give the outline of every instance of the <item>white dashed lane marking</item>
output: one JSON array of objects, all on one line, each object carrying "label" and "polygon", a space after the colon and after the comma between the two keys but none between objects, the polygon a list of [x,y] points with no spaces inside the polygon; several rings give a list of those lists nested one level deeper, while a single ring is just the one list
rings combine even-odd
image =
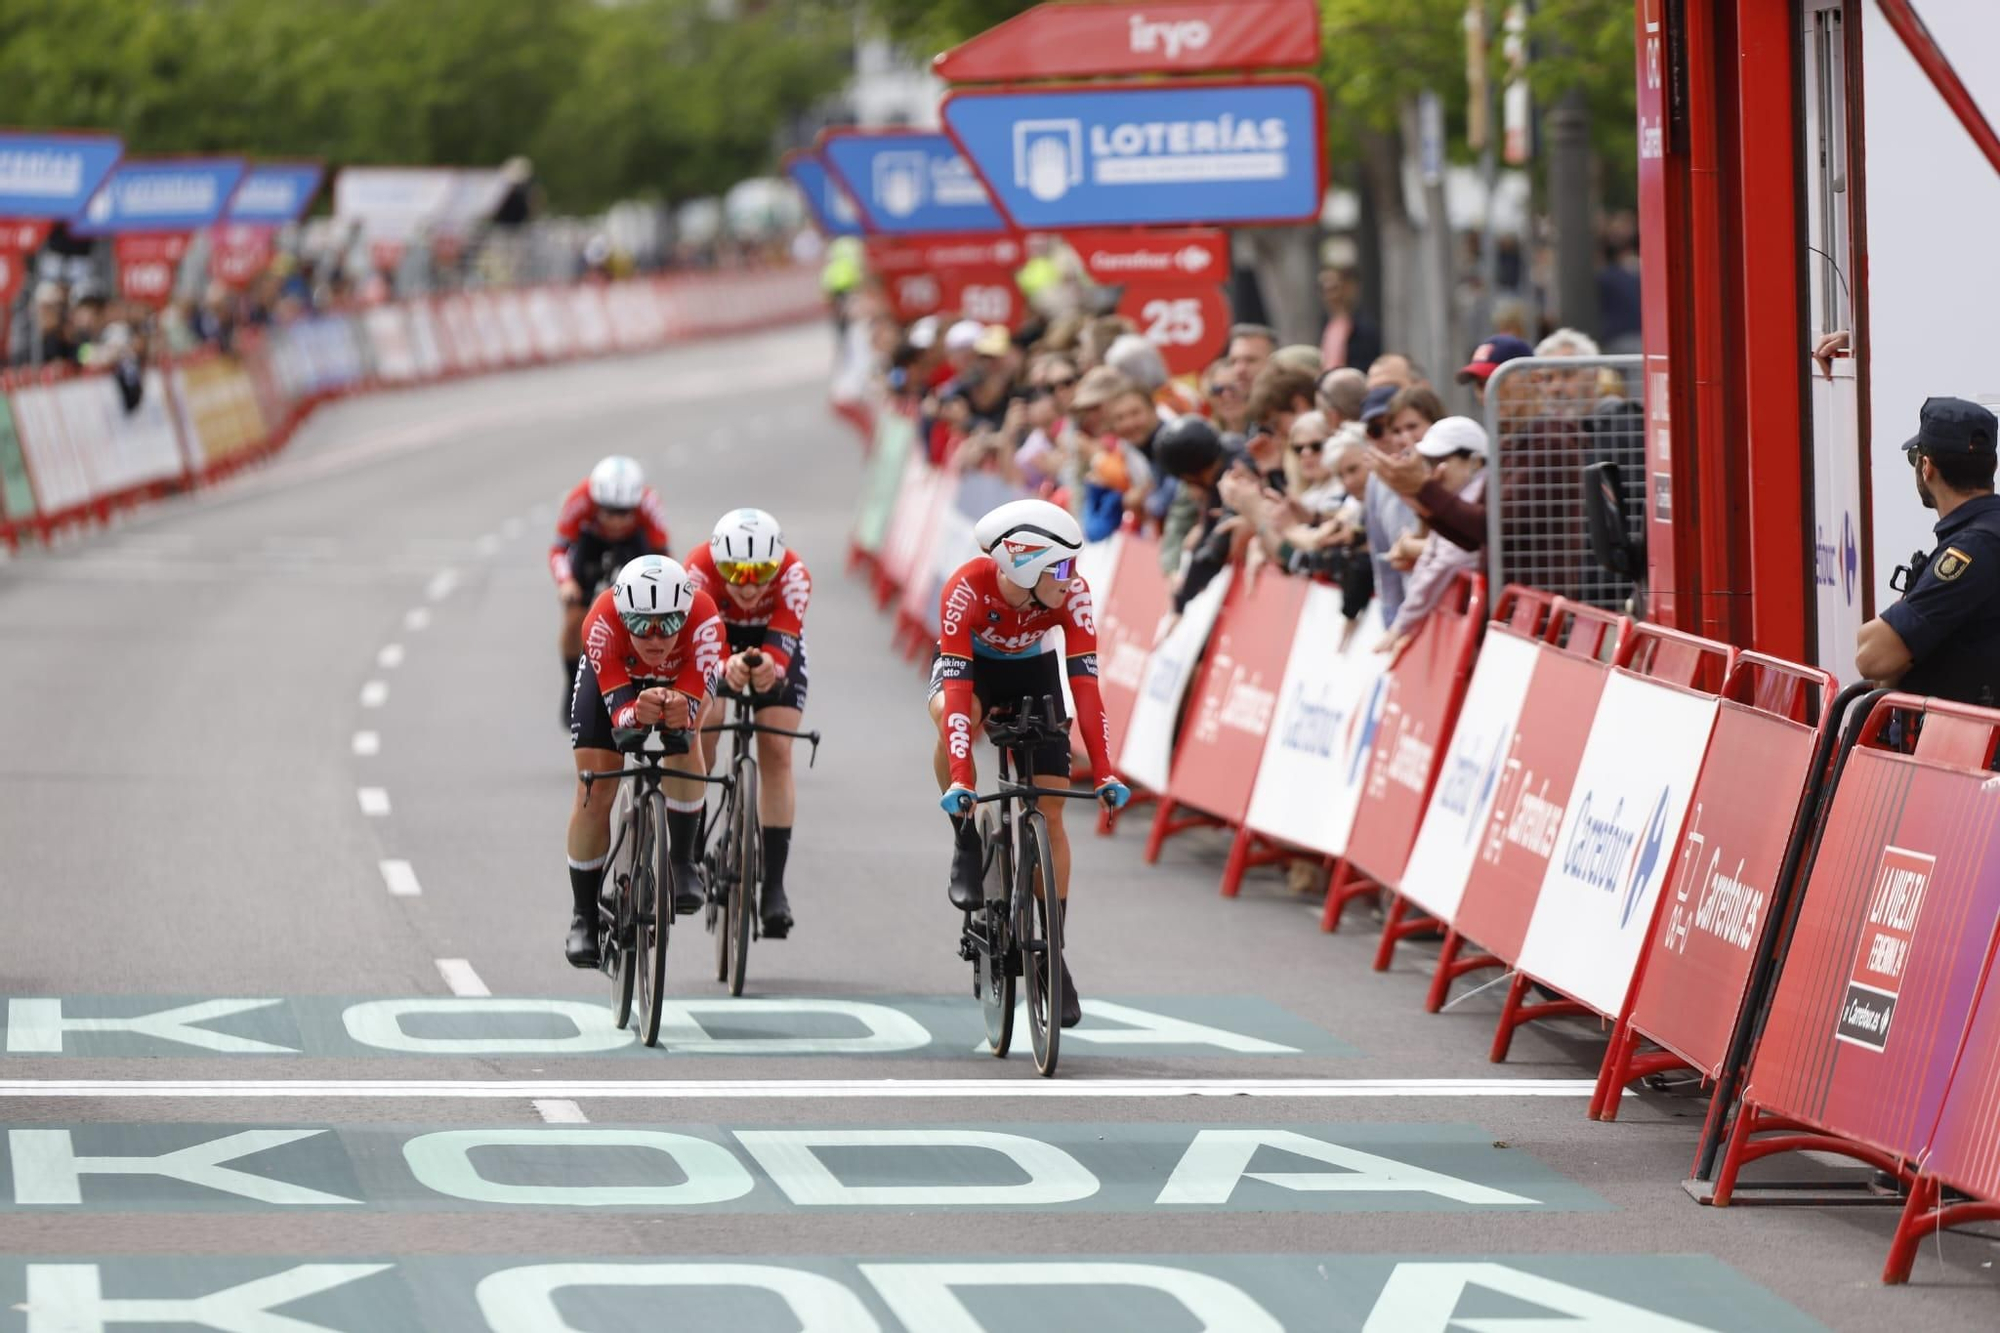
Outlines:
[{"label": "white dashed lane marking", "polygon": [[363,685],[359,698],[360,705],[365,708],[378,708],[384,704],[388,696],[388,686],[386,682],[378,680],[370,680]]},{"label": "white dashed lane marking", "polygon": [[417,607],[406,612],[403,622],[406,629],[413,632],[421,631],[429,625],[431,617],[430,611],[423,607]]},{"label": "white dashed lane marking", "polygon": [[492,993],[467,960],[454,958],[434,960],[436,968],[454,995],[462,997],[488,997]]},{"label": "white dashed lane marking", "polygon": [[1374,1099],[1549,1098],[1588,1099],[1596,1089],[1594,1079],[1089,1079],[1030,1081],[1023,1078],[762,1080],[335,1080],[315,1079],[173,1080],[143,1079],[0,1079],[0,1099],[89,1097],[188,1099],[220,1098],[495,1099],[789,1100],[1132,1099],[1238,1097],[1315,1100]]},{"label": "white dashed lane marking", "polygon": [[384,817],[390,813],[390,801],[386,789],[378,787],[363,787],[356,790],[358,802],[363,814],[372,817]]},{"label": "white dashed lane marking", "polygon": [[404,659],[404,649],[402,645],[395,643],[386,645],[377,652],[377,665],[383,669],[393,669],[401,665]]},{"label": "white dashed lane marking", "polygon": [[358,731],[352,737],[352,753],[357,756],[369,757],[380,753],[380,735],[373,731]]},{"label": "white dashed lane marking", "polygon": [[384,860],[379,863],[379,869],[388,891],[394,896],[420,896],[421,889],[410,862],[403,860]]},{"label": "white dashed lane marking", "polygon": [[588,1118],[575,1101],[564,1099],[534,1099],[532,1105],[545,1122],[553,1124],[577,1124],[588,1123]]},{"label": "white dashed lane marking", "polygon": [[430,579],[426,587],[426,596],[433,602],[441,601],[450,595],[459,583],[460,577],[456,569],[448,568],[440,571]]}]

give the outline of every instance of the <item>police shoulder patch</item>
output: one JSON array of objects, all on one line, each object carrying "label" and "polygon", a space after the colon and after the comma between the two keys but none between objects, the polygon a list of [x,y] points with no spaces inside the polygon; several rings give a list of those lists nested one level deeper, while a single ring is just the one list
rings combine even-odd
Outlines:
[{"label": "police shoulder patch", "polygon": [[1931,568],[1940,581],[1953,581],[1962,575],[1972,562],[1972,557],[1959,547],[1947,547],[1937,558]]}]

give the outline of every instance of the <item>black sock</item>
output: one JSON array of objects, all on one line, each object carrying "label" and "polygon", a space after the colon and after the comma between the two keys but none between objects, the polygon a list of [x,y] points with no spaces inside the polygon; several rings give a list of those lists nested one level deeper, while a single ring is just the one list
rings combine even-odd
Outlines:
[{"label": "black sock", "polygon": [[701,810],[680,811],[669,809],[666,816],[673,860],[693,862],[700,860],[700,834]]},{"label": "black sock", "polygon": [[596,911],[599,888],[603,873],[603,865],[583,870],[571,864],[569,874],[572,889],[574,910],[587,918]]},{"label": "black sock", "polygon": [[767,827],[762,829],[763,879],[766,888],[783,887],[784,875],[789,852],[792,831],[790,827]]}]

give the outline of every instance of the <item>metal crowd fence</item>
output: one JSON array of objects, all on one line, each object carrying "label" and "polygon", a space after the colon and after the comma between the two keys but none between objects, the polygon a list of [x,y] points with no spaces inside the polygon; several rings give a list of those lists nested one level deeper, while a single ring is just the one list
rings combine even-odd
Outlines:
[{"label": "metal crowd fence", "polygon": [[[1637,355],[1520,358],[1501,364],[1486,384],[1484,418],[1491,444],[1485,493],[1488,518],[1487,573],[1489,588],[1520,584],[1608,610],[1626,612],[1636,590],[1633,579],[1604,570],[1592,555],[1584,497],[1584,468],[1592,463],[1615,462],[1633,495],[1644,472],[1643,358]],[[1644,542],[1643,507],[1634,503],[1626,513],[1627,539],[1639,550]]]}]

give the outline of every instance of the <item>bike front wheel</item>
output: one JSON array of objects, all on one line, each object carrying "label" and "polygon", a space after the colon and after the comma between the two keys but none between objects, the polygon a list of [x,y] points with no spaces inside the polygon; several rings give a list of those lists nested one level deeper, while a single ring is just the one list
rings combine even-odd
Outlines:
[{"label": "bike front wheel", "polygon": [[982,1008],[990,1050],[996,1058],[1005,1058],[1011,1046],[1016,1008],[1016,970],[1013,957],[1015,943],[1010,925],[1013,878],[1011,849],[1006,834],[1006,822],[987,809],[978,816],[983,849],[985,907],[970,915],[968,924],[979,929],[982,939],[976,941],[975,986]]},{"label": "bike front wheel", "polygon": [[731,996],[740,997],[744,990],[753,919],[760,903],[762,866],[761,827],[757,812],[759,773],[755,760],[740,757],[734,769],[735,801],[734,819],[727,835],[734,842],[735,880],[730,886],[726,921],[727,979]]},{"label": "bike front wheel", "polygon": [[673,887],[664,797],[655,790],[645,800],[647,834],[635,849],[635,883],[643,890],[636,895],[639,915],[634,933],[637,941],[635,966],[639,969],[639,1001],[640,1037],[647,1047],[657,1046],[663,1014],[665,960],[673,914]]},{"label": "bike front wheel", "polygon": [[1052,853],[1045,818],[1037,811],[1028,811],[1022,819],[1020,864],[1016,873],[1016,936],[1021,955],[1031,1042],[1037,1071],[1046,1078],[1054,1073],[1059,1053],[1063,996],[1061,917]]}]

